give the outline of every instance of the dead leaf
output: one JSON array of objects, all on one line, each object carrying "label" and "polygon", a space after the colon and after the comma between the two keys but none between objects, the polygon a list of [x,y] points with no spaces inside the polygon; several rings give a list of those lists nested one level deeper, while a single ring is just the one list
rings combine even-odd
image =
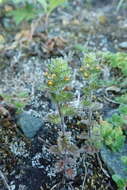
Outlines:
[{"label": "dead leaf", "polygon": [[65,173],[67,177],[67,178],[74,179],[74,177],[75,177],[77,173],[75,169],[71,168],[67,168],[65,171]]},{"label": "dead leaf", "polygon": [[29,30],[22,30],[21,32],[17,33],[15,37],[15,41],[19,42],[23,42],[22,43],[26,41],[31,41],[32,39],[31,31]]},{"label": "dead leaf", "polygon": [[65,44],[68,42],[61,37],[55,37],[50,39],[49,39],[46,43],[44,47],[46,52],[49,53],[54,51],[59,48],[61,49],[65,47]]}]

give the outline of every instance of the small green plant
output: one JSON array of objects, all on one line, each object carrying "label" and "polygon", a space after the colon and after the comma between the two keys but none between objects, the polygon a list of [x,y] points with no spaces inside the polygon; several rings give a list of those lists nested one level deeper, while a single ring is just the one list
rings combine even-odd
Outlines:
[{"label": "small green plant", "polygon": [[79,70],[79,71],[81,74],[83,78],[83,82],[85,80],[87,82],[85,86],[84,87],[84,96],[85,98],[84,105],[87,104],[91,104],[91,96],[92,96],[94,91],[100,87],[99,80],[101,72],[101,68],[102,69],[97,57],[95,53],[87,53],[84,57],[83,63],[82,64]]},{"label": "small green plant", "polygon": [[124,104],[120,105],[119,109],[119,113],[125,115],[127,114],[127,105],[126,104],[122,105]]},{"label": "small green plant", "polygon": [[126,104],[127,102],[127,94],[126,94],[119,96],[115,98],[116,101],[121,104]]},{"label": "small green plant", "polygon": [[121,104],[118,109],[118,114],[113,114],[111,118],[107,120],[110,122],[115,126],[117,126],[121,127],[121,128],[124,132],[126,136],[127,134],[127,126],[126,128],[127,122],[127,105],[125,104]]},{"label": "small green plant", "polygon": [[84,107],[87,109],[88,113],[88,121],[89,119],[88,125],[88,129],[89,137],[93,139],[92,135],[93,121],[93,113],[95,113],[97,111],[102,109],[102,104],[97,101],[96,96],[94,96],[94,92],[95,93],[97,89],[99,89],[101,84],[100,83],[99,81],[102,70],[102,68],[99,62],[96,54],[90,52],[85,54],[83,62],[79,70],[80,76],[82,76],[82,79],[84,82],[85,83],[83,89],[82,89],[84,97],[81,103],[83,104],[83,108]]},{"label": "small green plant", "polygon": [[[64,117],[68,115],[69,114],[73,114],[74,112],[74,111],[73,107],[69,105],[69,101],[71,101],[73,97],[73,93],[70,91],[68,91],[68,89],[71,83],[72,79],[72,73],[71,69],[68,65],[67,61],[62,59],[62,58],[51,59],[51,63],[48,67],[48,68],[47,72],[44,73],[45,77],[45,84],[46,84],[45,88],[48,92],[49,93],[52,100],[55,104],[57,108],[57,109],[56,113],[52,116],[49,118],[53,118],[61,122],[61,130],[63,133],[64,134],[66,127],[64,120]],[[57,119],[58,118],[60,119]]]},{"label": "small green plant", "polygon": [[123,122],[124,124],[123,118],[120,114],[114,113],[116,114],[113,114],[111,118],[107,120],[111,123],[112,123],[112,125],[116,126],[120,126],[122,129]]},{"label": "small green plant", "polygon": [[9,12],[8,15],[13,17],[13,19],[17,25],[21,23],[21,22],[25,20],[28,21],[29,21],[37,17],[38,12],[33,5],[26,2],[24,6],[19,8],[17,7],[16,9]]},{"label": "small green plant", "polygon": [[4,98],[4,101],[14,105],[17,109],[17,113],[18,112],[22,111],[25,106],[27,102],[29,97],[27,92],[17,92],[17,94],[8,95],[4,94],[1,94],[0,96]]},{"label": "small green plant", "polygon": [[28,21],[32,20],[38,17],[43,16],[44,16],[47,20],[52,11],[67,1],[65,0],[42,0],[32,1],[30,4],[27,0],[21,1],[23,0],[16,0],[18,1],[13,0],[14,4],[16,5],[16,9],[9,12],[8,14],[13,17],[13,18],[17,25],[18,24],[25,20]]},{"label": "small green plant", "polygon": [[126,190],[127,180],[122,178],[121,176],[117,175],[113,175],[112,178],[115,182],[117,184],[118,190]]},{"label": "small green plant", "polygon": [[117,126],[113,126],[113,124],[106,121],[101,121],[99,126],[95,125],[93,128],[93,135],[92,139],[94,139],[94,141],[95,147],[100,148],[104,145],[105,145],[113,151],[115,152],[120,150],[123,146],[124,145],[125,137],[123,134],[123,132],[121,128],[122,127]]},{"label": "small green plant", "polygon": [[121,71],[124,75],[125,76],[127,76],[127,63],[126,65],[127,59],[127,54],[125,53],[120,52],[116,53],[104,52],[106,53],[102,53],[100,54],[103,59],[103,62],[109,64],[111,67],[120,69]]},{"label": "small green plant", "polygon": [[50,121],[60,125],[61,129],[61,131],[58,135],[57,141],[57,145],[55,145],[51,146],[50,151],[52,153],[55,155],[59,155],[59,159],[56,163],[55,168],[57,172],[63,172],[64,177],[70,178],[74,178],[76,174],[76,162],[78,154],[78,147],[73,143],[71,139],[72,139],[71,133],[67,131],[67,127],[65,123],[65,116],[73,115],[75,113],[74,108],[70,105],[70,101],[72,101],[73,97],[73,93],[69,90],[68,90],[71,84],[72,80],[72,71],[71,69],[68,65],[67,61],[61,58],[55,58],[57,59],[52,59],[50,64],[49,64],[46,72],[44,73],[45,77],[45,86],[44,88],[48,93],[52,101],[55,105],[56,109],[55,113],[47,115],[50,120]]},{"label": "small green plant", "polygon": [[[77,72],[80,77],[82,77],[84,86],[80,89],[83,96],[83,98],[78,101],[83,106],[78,106],[84,110],[86,110],[87,120],[87,143],[90,143],[89,146],[90,147],[94,146],[97,151],[104,145],[105,145],[113,151],[115,152],[120,150],[124,144],[125,140],[123,125],[125,124],[126,118],[124,118],[127,113],[126,105],[121,104],[118,110],[118,114],[114,114],[111,118],[106,121],[99,119],[98,123],[94,118],[97,111],[102,110],[102,104],[97,101],[96,96],[96,91],[104,85],[100,81],[104,67],[104,62],[108,66],[112,68],[117,68],[121,70],[125,78],[125,73],[123,67],[126,67],[125,62],[127,56],[119,54],[116,55],[108,53],[87,53],[84,58],[84,60],[80,68]],[[68,127],[65,123],[65,118],[71,115],[75,115],[78,110],[74,108],[71,103],[75,95],[74,91],[76,90],[72,88],[73,81],[72,70],[68,64],[66,60],[61,58],[51,59],[51,63],[47,67],[45,74],[45,85],[44,90],[46,90],[55,106],[56,109],[53,114],[49,114],[48,117],[51,121],[60,126],[60,132],[57,139],[56,145],[51,146],[50,151],[55,155],[59,155],[59,159],[56,163],[56,167],[58,171],[62,171],[65,177],[67,177],[66,170],[73,174],[73,179],[76,174],[74,171],[74,166],[76,166],[76,161],[82,151],[82,153],[86,151],[82,147],[78,151],[78,147],[73,143],[72,139],[72,135],[69,131]],[[122,100],[118,99],[115,101],[123,101],[124,97],[121,96]],[[122,59],[122,63],[119,63],[120,56]],[[71,160],[73,164],[71,166],[70,161]],[[73,158],[77,155],[76,159]]]},{"label": "small green plant", "polygon": [[101,109],[101,104],[97,103],[96,96],[94,99],[94,93],[95,93],[97,89],[98,89],[105,84],[104,83],[100,83],[100,79],[102,74],[103,69],[103,65],[104,63],[108,63],[110,67],[118,68],[122,70],[123,73],[125,73],[125,69],[126,65],[125,65],[127,57],[126,54],[120,53],[115,54],[107,52],[106,53],[98,52],[97,54],[95,53],[87,53],[85,57],[84,56],[84,61],[80,69],[80,71],[82,74],[83,78],[86,82],[83,92],[84,92],[84,98],[83,103],[85,107],[88,107],[89,124],[89,130],[92,130],[89,132],[91,135],[91,139],[96,148],[100,148],[103,144],[107,146],[113,151],[119,151],[122,146],[124,145],[125,137],[123,134],[123,125],[125,121],[125,120],[122,114],[115,114],[107,121],[102,121],[98,127],[97,128],[97,124],[93,124],[92,121],[92,117],[93,111]]},{"label": "small green plant", "polygon": [[121,127],[117,126],[113,126],[112,124],[105,121],[106,122],[102,122],[100,127],[101,133],[101,135],[103,139],[103,143],[107,146],[113,151],[119,151],[122,147],[124,145],[125,137],[123,134]]}]

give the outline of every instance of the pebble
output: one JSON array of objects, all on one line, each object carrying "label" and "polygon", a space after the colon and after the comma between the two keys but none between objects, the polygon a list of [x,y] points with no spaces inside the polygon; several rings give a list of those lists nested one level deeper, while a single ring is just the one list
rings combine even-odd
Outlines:
[{"label": "pebble", "polygon": [[43,123],[44,124],[42,120],[42,119],[35,117],[31,115],[26,112],[24,112],[20,114],[17,116],[17,124],[23,132],[24,133],[26,137],[31,138],[33,138],[36,134],[38,130],[42,127],[43,127]]},{"label": "pebble", "polygon": [[127,41],[119,43],[119,48],[123,49],[127,49]]}]

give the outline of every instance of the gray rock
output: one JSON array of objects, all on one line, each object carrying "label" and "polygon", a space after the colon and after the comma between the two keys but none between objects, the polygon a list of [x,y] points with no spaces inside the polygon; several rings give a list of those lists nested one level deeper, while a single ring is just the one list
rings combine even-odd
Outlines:
[{"label": "gray rock", "polygon": [[121,157],[123,156],[127,156],[127,144],[125,144],[123,148],[122,148],[120,152],[112,152],[112,151],[105,147],[103,147],[103,148],[100,153],[101,153],[102,160],[103,160],[109,171],[111,175],[112,175],[116,174],[121,176],[123,178],[127,179],[127,172],[125,164],[123,164],[122,160],[121,162]]},{"label": "gray rock", "polygon": [[115,114],[119,114],[119,110],[117,109],[107,109],[104,113],[104,119],[110,118]]},{"label": "gray rock", "polygon": [[31,115],[26,112],[24,112],[20,114],[17,116],[17,124],[26,136],[27,137],[29,138],[33,138],[36,134],[39,129],[43,126],[43,121],[39,118],[37,118]]},{"label": "gray rock", "polygon": [[127,41],[123,42],[122,41],[119,45],[119,48],[123,49],[127,49]]}]

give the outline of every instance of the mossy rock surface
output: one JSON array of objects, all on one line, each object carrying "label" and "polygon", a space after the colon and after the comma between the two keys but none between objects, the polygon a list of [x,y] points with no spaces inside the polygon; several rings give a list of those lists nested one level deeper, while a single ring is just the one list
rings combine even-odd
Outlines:
[{"label": "mossy rock surface", "polygon": [[118,175],[122,178],[127,179],[127,168],[123,162],[121,161],[121,157],[123,156],[127,156],[127,143],[125,143],[124,147],[118,152],[113,152],[109,149],[105,147],[103,147],[103,149],[101,151],[101,155],[102,159],[107,167],[111,175]]}]

